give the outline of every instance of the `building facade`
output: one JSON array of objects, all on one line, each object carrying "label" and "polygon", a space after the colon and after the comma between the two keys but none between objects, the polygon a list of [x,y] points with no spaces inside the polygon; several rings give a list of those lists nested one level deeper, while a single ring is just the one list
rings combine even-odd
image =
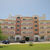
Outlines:
[{"label": "building facade", "polygon": [[40,20],[39,23],[39,30],[40,40],[43,41],[50,40],[50,20]]},{"label": "building facade", "polygon": [[1,29],[3,33],[3,35],[5,35],[9,37],[10,38],[8,39],[12,39],[10,37],[12,37],[13,35],[14,41],[18,41],[22,39],[26,40],[27,41],[31,40],[36,41],[43,41],[50,40],[50,20],[39,20],[39,16],[27,17],[20,16],[18,15],[19,16],[10,17],[7,19],[0,19],[0,23]]}]

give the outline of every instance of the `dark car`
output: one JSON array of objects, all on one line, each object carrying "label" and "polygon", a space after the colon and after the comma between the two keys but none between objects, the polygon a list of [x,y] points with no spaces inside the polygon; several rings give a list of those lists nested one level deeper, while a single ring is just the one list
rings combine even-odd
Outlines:
[{"label": "dark car", "polygon": [[21,40],[20,43],[25,43],[25,40]]},{"label": "dark car", "polygon": [[5,40],[3,41],[2,42],[2,43],[7,44],[11,43],[10,42],[9,40]]}]

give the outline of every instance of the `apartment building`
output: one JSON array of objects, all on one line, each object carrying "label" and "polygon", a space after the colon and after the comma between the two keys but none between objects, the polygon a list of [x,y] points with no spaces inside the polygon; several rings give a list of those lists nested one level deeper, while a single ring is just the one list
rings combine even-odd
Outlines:
[{"label": "apartment building", "polygon": [[[39,17],[38,16],[28,17],[22,17],[24,16],[20,17],[18,16],[16,19],[16,36],[15,40],[18,39],[19,41],[19,37],[21,40],[21,38],[26,40],[27,41],[31,40],[31,39],[35,41],[38,41],[39,39]],[[17,37],[18,37],[18,38],[17,39]]]},{"label": "apartment building", "polygon": [[2,32],[2,34],[8,36],[8,38],[16,36],[15,35],[15,29],[16,21],[14,20],[2,19],[0,19],[0,24]]},{"label": "apartment building", "polygon": [[43,41],[50,40],[50,20],[39,20],[39,16],[35,16],[29,17],[26,16],[26,17],[18,15],[17,16],[13,16],[9,17],[6,19],[0,19],[0,24],[3,35],[5,35],[9,37],[9,39],[12,39],[10,37],[13,37],[14,41],[18,41],[22,39],[26,40],[27,41],[31,40],[36,41]]},{"label": "apartment building", "polygon": [[50,40],[50,20],[40,20],[39,23],[39,32],[40,40],[43,41]]},{"label": "apartment building", "polygon": [[31,17],[21,17],[21,36],[24,38],[26,38],[24,39],[28,41],[32,36],[32,39],[34,35],[33,28],[33,18]]},{"label": "apartment building", "polygon": [[39,16],[33,16],[33,25],[34,37],[34,41],[40,41],[39,30]]}]

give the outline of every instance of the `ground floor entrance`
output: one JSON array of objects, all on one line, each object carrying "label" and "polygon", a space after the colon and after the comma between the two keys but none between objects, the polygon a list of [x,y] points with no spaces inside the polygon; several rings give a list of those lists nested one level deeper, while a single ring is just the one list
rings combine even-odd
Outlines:
[{"label": "ground floor entrance", "polygon": [[29,37],[25,37],[25,40],[28,41],[31,39]]},{"label": "ground floor entrance", "polygon": [[39,42],[38,37],[35,37],[35,41],[38,42],[38,40]]},{"label": "ground floor entrance", "polygon": [[18,42],[21,40],[21,36],[20,35],[16,35],[15,37],[15,41]]},{"label": "ground floor entrance", "polygon": [[34,35],[34,41],[36,42],[40,41],[40,36],[38,35]]}]

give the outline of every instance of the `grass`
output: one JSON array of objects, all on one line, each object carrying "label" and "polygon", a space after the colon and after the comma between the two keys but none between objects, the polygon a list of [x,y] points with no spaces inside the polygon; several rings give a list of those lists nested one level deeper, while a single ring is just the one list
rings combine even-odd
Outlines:
[{"label": "grass", "polygon": [[1,45],[4,47],[0,48],[0,50],[50,50],[50,44],[34,44],[33,46],[29,46],[29,44],[19,44],[15,45]]}]

